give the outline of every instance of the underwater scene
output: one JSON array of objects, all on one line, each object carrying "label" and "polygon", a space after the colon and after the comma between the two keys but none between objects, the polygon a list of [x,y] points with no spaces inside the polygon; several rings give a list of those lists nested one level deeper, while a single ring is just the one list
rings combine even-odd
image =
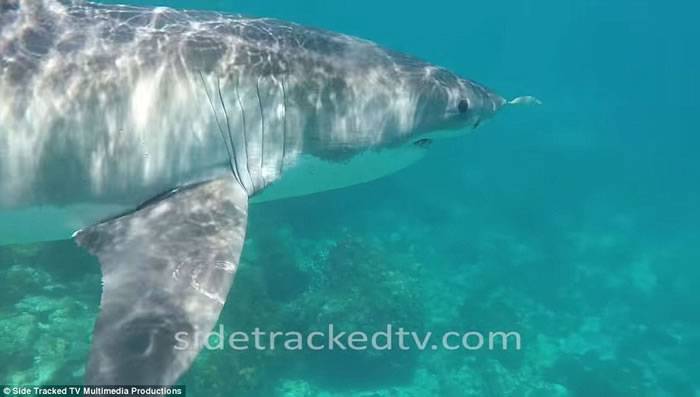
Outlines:
[{"label": "underwater scene", "polygon": [[[275,18],[371,40],[381,46],[434,63],[480,83],[509,99],[522,95],[535,95],[542,104],[507,107],[465,135],[454,138],[416,141],[425,157],[387,176],[351,186],[301,196],[249,204],[246,239],[235,280],[214,330],[225,329],[224,338],[238,331],[327,332],[331,324],[339,331],[371,334],[401,328],[412,332],[410,348],[318,349],[281,347],[262,349],[205,348],[176,384],[185,385],[187,396],[272,397],[700,397],[700,103],[700,53],[697,48],[699,3],[688,1],[666,3],[647,0],[510,0],[498,2],[443,0],[326,1],[240,0],[121,0],[102,3],[212,10]],[[74,385],[83,383],[103,288],[99,259],[69,240],[0,246],[0,385]],[[420,347],[425,332],[452,343]],[[209,335],[209,344],[219,345],[223,335]],[[509,333],[503,340],[492,340],[494,332]]]}]

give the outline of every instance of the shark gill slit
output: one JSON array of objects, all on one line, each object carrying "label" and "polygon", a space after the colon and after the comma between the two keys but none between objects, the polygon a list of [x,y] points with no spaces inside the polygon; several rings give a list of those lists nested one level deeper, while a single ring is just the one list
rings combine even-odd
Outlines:
[{"label": "shark gill slit", "polygon": [[235,179],[240,183],[242,183],[233,164],[232,154],[230,150],[222,127],[219,121],[218,115],[212,100],[204,78],[200,70],[199,74],[205,93],[214,115],[215,121],[225,145],[229,162],[229,167]]},{"label": "shark gill slit", "polygon": [[282,149],[282,155],[281,157],[279,173],[282,174],[284,166],[286,154],[287,125],[287,99],[284,76],[281,76],[281,81],[280,85],[282,90],[283,98],[283,103],[284,115],[283,126]]},{"label": "shark gill slit", "polygon": [[[221,89],[220,79],[217,76],[217,87],[219,100],[221,104],[224,113],[227,129],[232,155],[233,153],[233,161],[235,164],[236,173],[238,181],[247,193],[249,193],[247,186],[243,182],[240,176],[240,167],[238,162],[237,149],[235,144],[234,146],[233,136],[231,131],[230,122],[227,109],[224,101]],[[224,142],[226,145],[226,141],[224,138]]]},{"label": "shark gill slit", "polygon": [[261,120],[261,133],[260,164],[260,174],[264,187],[266,184],[264,172],[264,160],[265,138],[265,120],[263,108],[262,99],[260,93],[259,85],[260,81],[260,76],[256,81],[256,92],[258,100],[259,107]]},{"label": "shark gill slit", "polygon": [[254,181],[250,172],[250,167],[249,160],[250,158],[248,146],[247,133],[246,117],[245,112],[240,95],[239,90],[240,80],[240,76],[238,76],[236,82],[235,89],[234,89],[236,97],[237,102],[239,106],[241,113],[241,119],[242,123],[245,154],[246,160],[246,172],[254,193],[255,189],[256,190]]}]

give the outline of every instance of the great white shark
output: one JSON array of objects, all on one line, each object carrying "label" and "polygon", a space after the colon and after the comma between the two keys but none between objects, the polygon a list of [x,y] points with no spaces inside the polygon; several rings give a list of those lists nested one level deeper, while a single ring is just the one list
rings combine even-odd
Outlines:
[{"label": "great white shark", "polygon": [[176,336],[209,333],[218,318],[235,275],[244,241],[249,203],[311,193],[363,182],[391,173],[420,158],[433,138],[468,132],[509,104],[538,102],[531,96],[508,101],[483,86],[444,69],[357,38],[272,19],[247,17],[214,12],[104,5],[74,0],[0,0],[0,245],[71,238],[98,258],[103,274],[103,291],[85,378],[86,384],[174,384],[192,363],[202,346],[192,339],[188,349],[176,349]]}]

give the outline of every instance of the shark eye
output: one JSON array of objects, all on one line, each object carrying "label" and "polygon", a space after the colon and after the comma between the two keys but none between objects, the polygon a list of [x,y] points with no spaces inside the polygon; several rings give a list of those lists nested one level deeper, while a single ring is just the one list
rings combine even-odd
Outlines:
[{"label": "shark eye", "polygon": [[457,108],[460,114],[463,114],[469,111],[469,102],[465,99],[463,99],[459,101]]}]

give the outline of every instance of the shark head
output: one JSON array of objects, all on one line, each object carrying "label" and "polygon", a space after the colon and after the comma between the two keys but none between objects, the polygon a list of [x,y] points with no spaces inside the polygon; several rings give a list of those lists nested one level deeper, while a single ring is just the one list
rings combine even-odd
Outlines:
[{"label": "shark head", "polygon": [[508,101],[481,85],[473,81],[461,78],[455,73],[443,68],[430,65],[416,65],[408,63],[404,70],[409,90],[414,98],[414,122],[409,132],[410,136],[428,134],[436,136],[436,132],[447,131],[465,132],[478,127],[482,122],[494,116]]},{"label": "shark head", "polygon": [[[356,152],[371,148],[394,147],[428,137],[460,134],[474,128],[497,113],[508,101],[476,82],[462,78],[452,71],[394,51],[385,49],[372,43],[346,36],[325,36],[324,50],[305,48],[302,52],[305,64],[291,66],[296,70],[303,70],[295,100],[311,117],[306,124],[306,148],[317,147],[324,151],[337,149]],[[312,56],[307,53],[315,50]]]}]

